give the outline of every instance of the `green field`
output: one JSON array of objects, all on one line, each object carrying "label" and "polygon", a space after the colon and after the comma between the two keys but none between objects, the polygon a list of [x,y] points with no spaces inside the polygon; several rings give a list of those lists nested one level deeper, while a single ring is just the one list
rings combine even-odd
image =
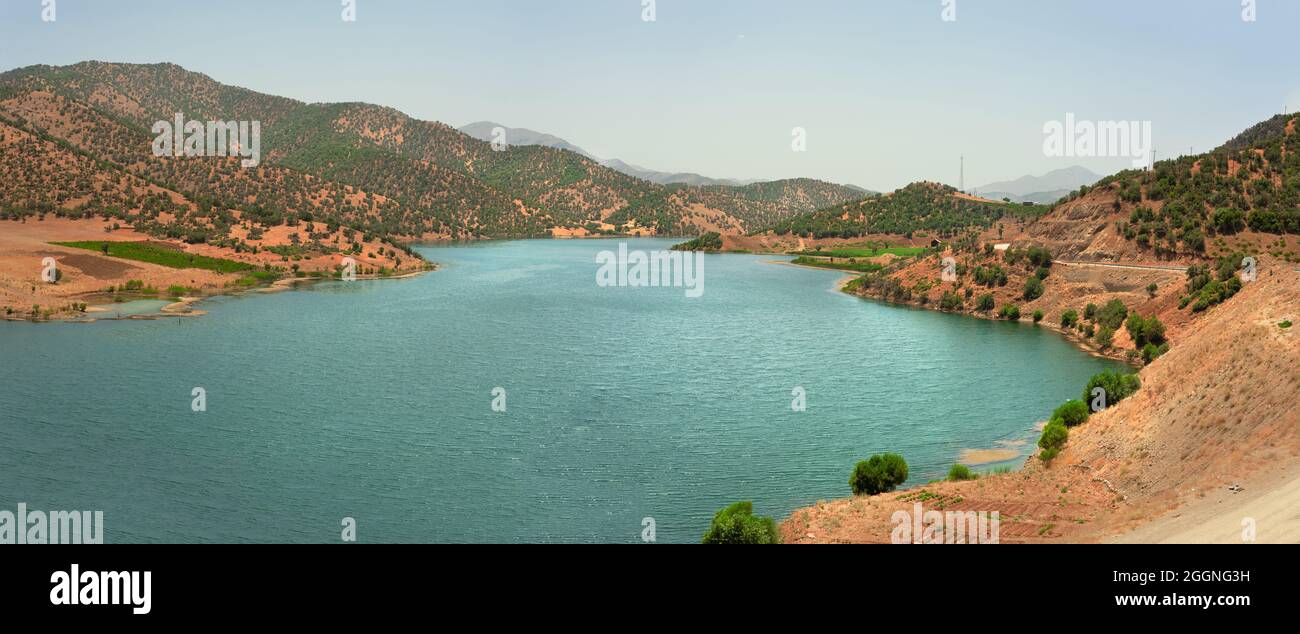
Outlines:
[{"label": "green field", "polygon": [[884,268],[883,265],[866,262],[834,262],[823,259],[804,257],[798,257],[792,261],[793,264],[830,269],[865,273],[878,271]]},{"label": "green field", "polygon": [[88,250],[106,254],[113,257],[156,264],[172,268],[185,269],[193,268],[214,271],[220,273],[232,273],[253,270],[255,266],[235,261],[191,254],[182,251],[166,248],[153,243],[142,242],[77,241],[75,242],[54,242],[50,244]]},{"label": "green field", "polygon": [[887,254],[903,257],[911,257],[924,253],[927,249],[920,247],[853,248],[849,247],[817,251],[811,250],[793,253],[794,255],[842,258],[872,258]]}]

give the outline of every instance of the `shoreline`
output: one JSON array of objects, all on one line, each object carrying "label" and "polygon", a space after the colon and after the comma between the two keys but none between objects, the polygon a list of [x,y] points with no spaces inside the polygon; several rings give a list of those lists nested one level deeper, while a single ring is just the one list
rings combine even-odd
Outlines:
[{"label": "shoreline", "polygon": [[[299,285],[343,280],[337,278],[309,277],[288,277],[262,285],[241,289],[231,289],[207,294],[169,298],[157,297],[136,297],[126,301],[163,301],[168,303],[152,313],[97,317],[97,313],[111,312],[106,306],[113,306],[116,302],[88,304],[84,313],[78,316],[61,316],[38,320],[14,317],[2,317],[0,321],[36,323],[70,323],[87,324],[103,321],[156,320],[168,318],[192,318],[208,315],[207,311],[194,308],[198,303],[217,297],[237,297],[247,294],[271,294],[292,291]],[[440,265],[432,263],[431,268],[386,276],[373,275],[356,275],[356,281],[404,280],[440,270]]]},{"label": "shoreline", "polygon": [[[863,274],[846,272],[842,270],[795,263],[791,261],[768,260],[766,263],[818,270],[845,273],[845,277],[837,283],[837,290],[853,297],[897,307],[905,307],[990,321],[1023,324],[1027,322],[1024,318],[1014,321],[1002,319],[995,316],[986,316],[971,312],[960,312],[946,311],[916,303],[902,303],[880,298],[848,292],[844,288],[852,281],[859,278]],[[1095,358],[1110,360],[1132,367],[1142,367],[1117,354],[1107,354],[1086,343],[1076,336],[1056,324],[1043,322],[1035,323],[1030,319],[1028,325],[1050,329],[1075,348]]]}]

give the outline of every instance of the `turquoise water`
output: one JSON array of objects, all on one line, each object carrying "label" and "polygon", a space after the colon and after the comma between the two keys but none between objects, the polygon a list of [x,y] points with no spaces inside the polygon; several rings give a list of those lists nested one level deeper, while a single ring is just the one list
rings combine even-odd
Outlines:
[{"label": "turquoise water", "polygon": [[[654,517],[659,542],[697,542],[717,509],[739,499],[753,500],[757,512],[782,518],[802,504],[849,495],[847,480],[854,462],[882,450],[902,453],[911,464],[914,484],[942,476],[964,448],[994,448],[999,441],[1034,440],[1034,423],[1080,392],[1089,375],[1108,367],[1043,329],[882,305],[835,292],[839,273],[770,264],[773,256],[705,255],[704,295],[689,300],[681,288],[615,288],[596,285],[596,251],[618,248],[614,241],[522,241],[420,249],[443,270],[413,279],[319,284],[296,292],[216,298],[199,306],[210,314],[192,319],[61,324],[0,323],[0,509],[103,510],[105,542],[338,542],[342,517],[356,518],[359,542],[640,541],[643,517]],[[193,388],[207,390],[207,412],[191,411]],[[672,240],[631,240],[632,249],[665,249]],[[807,412],[792,412],[792,389],[807,392]],[[491,409],[495,387],[506,389],[506,412]]]},{"label": "turquoise water", "polygon": [[160,313],[162,308],[174,302],[161,300],[136,300],[125,302],[97,305],[106,312],[89,313],[88,317],[96,319],[122,318],[138,315],[155,315]]}]

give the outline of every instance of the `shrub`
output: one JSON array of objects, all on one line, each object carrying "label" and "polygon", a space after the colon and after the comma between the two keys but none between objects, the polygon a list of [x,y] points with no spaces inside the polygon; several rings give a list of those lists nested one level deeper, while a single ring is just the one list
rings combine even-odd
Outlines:
[{"label": "shrub", "polygon": [[1033,314],[1033,320],[1035,324],[1041,322],[1044,318],[1044,313],[1040,310],[1036,310]]},{"label": "shrub", "polygon": [[949,471],[947,477],[947,481],[963,481],[976,479],[976,476],[972,472],[969,467],[961,464],[954,464]]},{"label": "shrub", "polygon": [[1088,419],[1090,413],[1087,405],[1084,401],[1078,400],[1072,400],[1066,402],[1055,410],[1050,420],[1059,420],[1067,427],[1073,427],[1083,423]]},{"label": "shrub", "polygon": [[1287,329],[1291,328],[1293,324],[1289,319],[1278,324],[1281,329]]},{"label": "shrub", "polygon": [[985,294],[978,297],[976,309],[985,312],[993,310],[995,306],[995,301],[992,294]]},{"label": "shrub", "polygon": [[1144,364],[1148,365],[1168,351],[1169,345],[1165,343],[1158,346],[1148,342],[1141,350],[1141,354]]},{"label": "shrub", "polygon": [[1033,264],[1040,267],[1048,267],[1052,266],[1052,255],[1048,249],[1040,247],[1030,247],[1026,253],[1028,260]]},{"label": "shrub", "polygon": [[780,544],[780,537],[774,520],[769,517],[753,516],[752,502],[745,501],[733,504],[715,514],[710,527],[702,539],[702,544]]},{"label": "shrub", "polygon": [[1045,289],[1043,281],[1036,277],[1031,277],[1026,280],[1023,292],[1023,296],[1026,301],[1033,301],[1039,298],[1043,295]]},{"label": "shrub", "polygon": [[1134,341],[1136,349],[1141,349],[1148,344],[1154,344],[1158,346],[1165,342],[1165,328],[1162,322],[1156,317],[1144,318],[1139,314],[1135,312],[1129,316],[1125,326]]},{"label": "shrub", "polygon": [[1018,306],[1014,304],[1009,304],[1002,307],[999,312],[999,317],[1008,320],[1019,320],[1021,316],[1020,310]]},{"label": "shrub", "polygon": [[1109,302],[1097,312],[1096,319],[1097,323],[1113,330],[1116,330],[1122,326],[1129,312],[1121,300],[1116,299]]},{"label": "shrub", "polygon": [[1074,326],[1078,323],[1079,319],[1077,311],[1070,309],[1061,314],[1061,324],[1062,328],[1070,328]]},{"label": "shrub", "polygon": [[1094,320],[1098,311],[1098,307],[1094,303],[1089,303],[1085,308],[1084,318],[1090,321]]},{"label": "shrub", "polygon": [[1054,419],[1046,425],[1042,434],[1038,442],[1038,446],[1044,450],[1040,455],[1040,458],[1045,461],[1049,461],[1057,455],[1059,451],[1066,443],[1068,439],[1068,428],[1058,419]]},{"label": "shrub", "polygon": [[1100,331],[1096,334],[1096,342],[1101,350],[1108,350],[1113,344],[1114,329],[1107,327],[1102,327]]},{"label": "shrub", "polygon": [[1093,376],[1089,381],[1083,393],[1082,399],[1087,403],[1091,403],[1093,398],[1092,393],[1094,389],[1100,387],[1105,391],[1105,404],[1107,409],[1136,392],[1140,387],[1140,380],[1136,374],[1125,374],[1112,370],[1108,370]]},{"label": "shrub", "polygon": [[901,456],[891,453],[873,455],[870,459],[858,463],[855,467],[849,482],[853,495],[874,495],[891,491],[904,482],[908,476],[908,467],[905,461]]},{"label": "shrub", "polygon": [[964,302],[960,295],[954,292],[945,292],[942,297],[940,306],[942,311],[958,311],[964,306]]}]

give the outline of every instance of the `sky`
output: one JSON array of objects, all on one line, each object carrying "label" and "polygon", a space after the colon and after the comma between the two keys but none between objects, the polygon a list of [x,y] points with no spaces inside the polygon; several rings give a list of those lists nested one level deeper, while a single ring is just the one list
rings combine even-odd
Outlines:
[{"label": "sky", "polygon": [[[226,83],[309,102],[360,101],[390,106],[417,118],[459,126],[483,120],[555,134],[601,157],[664,171],[690,171],[721,178],[771,179],[804,176],[888,191],[922,179],[958,185],[964,155],[966,188],[1079,164],[1105,175],[1131,166],[1130,157],[1057,157],[1044,152],[1044,126],[1072,114],[1081,121],[1149,121],[1157,158],[1208,150],[1283,109],[1300,110],[1300,65],[1294,46],[1300,2],[1285,0],[654,0],[653,21],[646,20],[648,0],[355,0],[355,21],[343,20],[344,0],[0,0],[0,71],[35,64],[63,65],[89,60],[141,63],[172,62]],[[42,21],[43,4],[54,3],[54,21]],[[1255,21],[1245,21],[1243,3],[1253,4]],[[803,151],[795,151],[795,130],[802,129]]]}]

